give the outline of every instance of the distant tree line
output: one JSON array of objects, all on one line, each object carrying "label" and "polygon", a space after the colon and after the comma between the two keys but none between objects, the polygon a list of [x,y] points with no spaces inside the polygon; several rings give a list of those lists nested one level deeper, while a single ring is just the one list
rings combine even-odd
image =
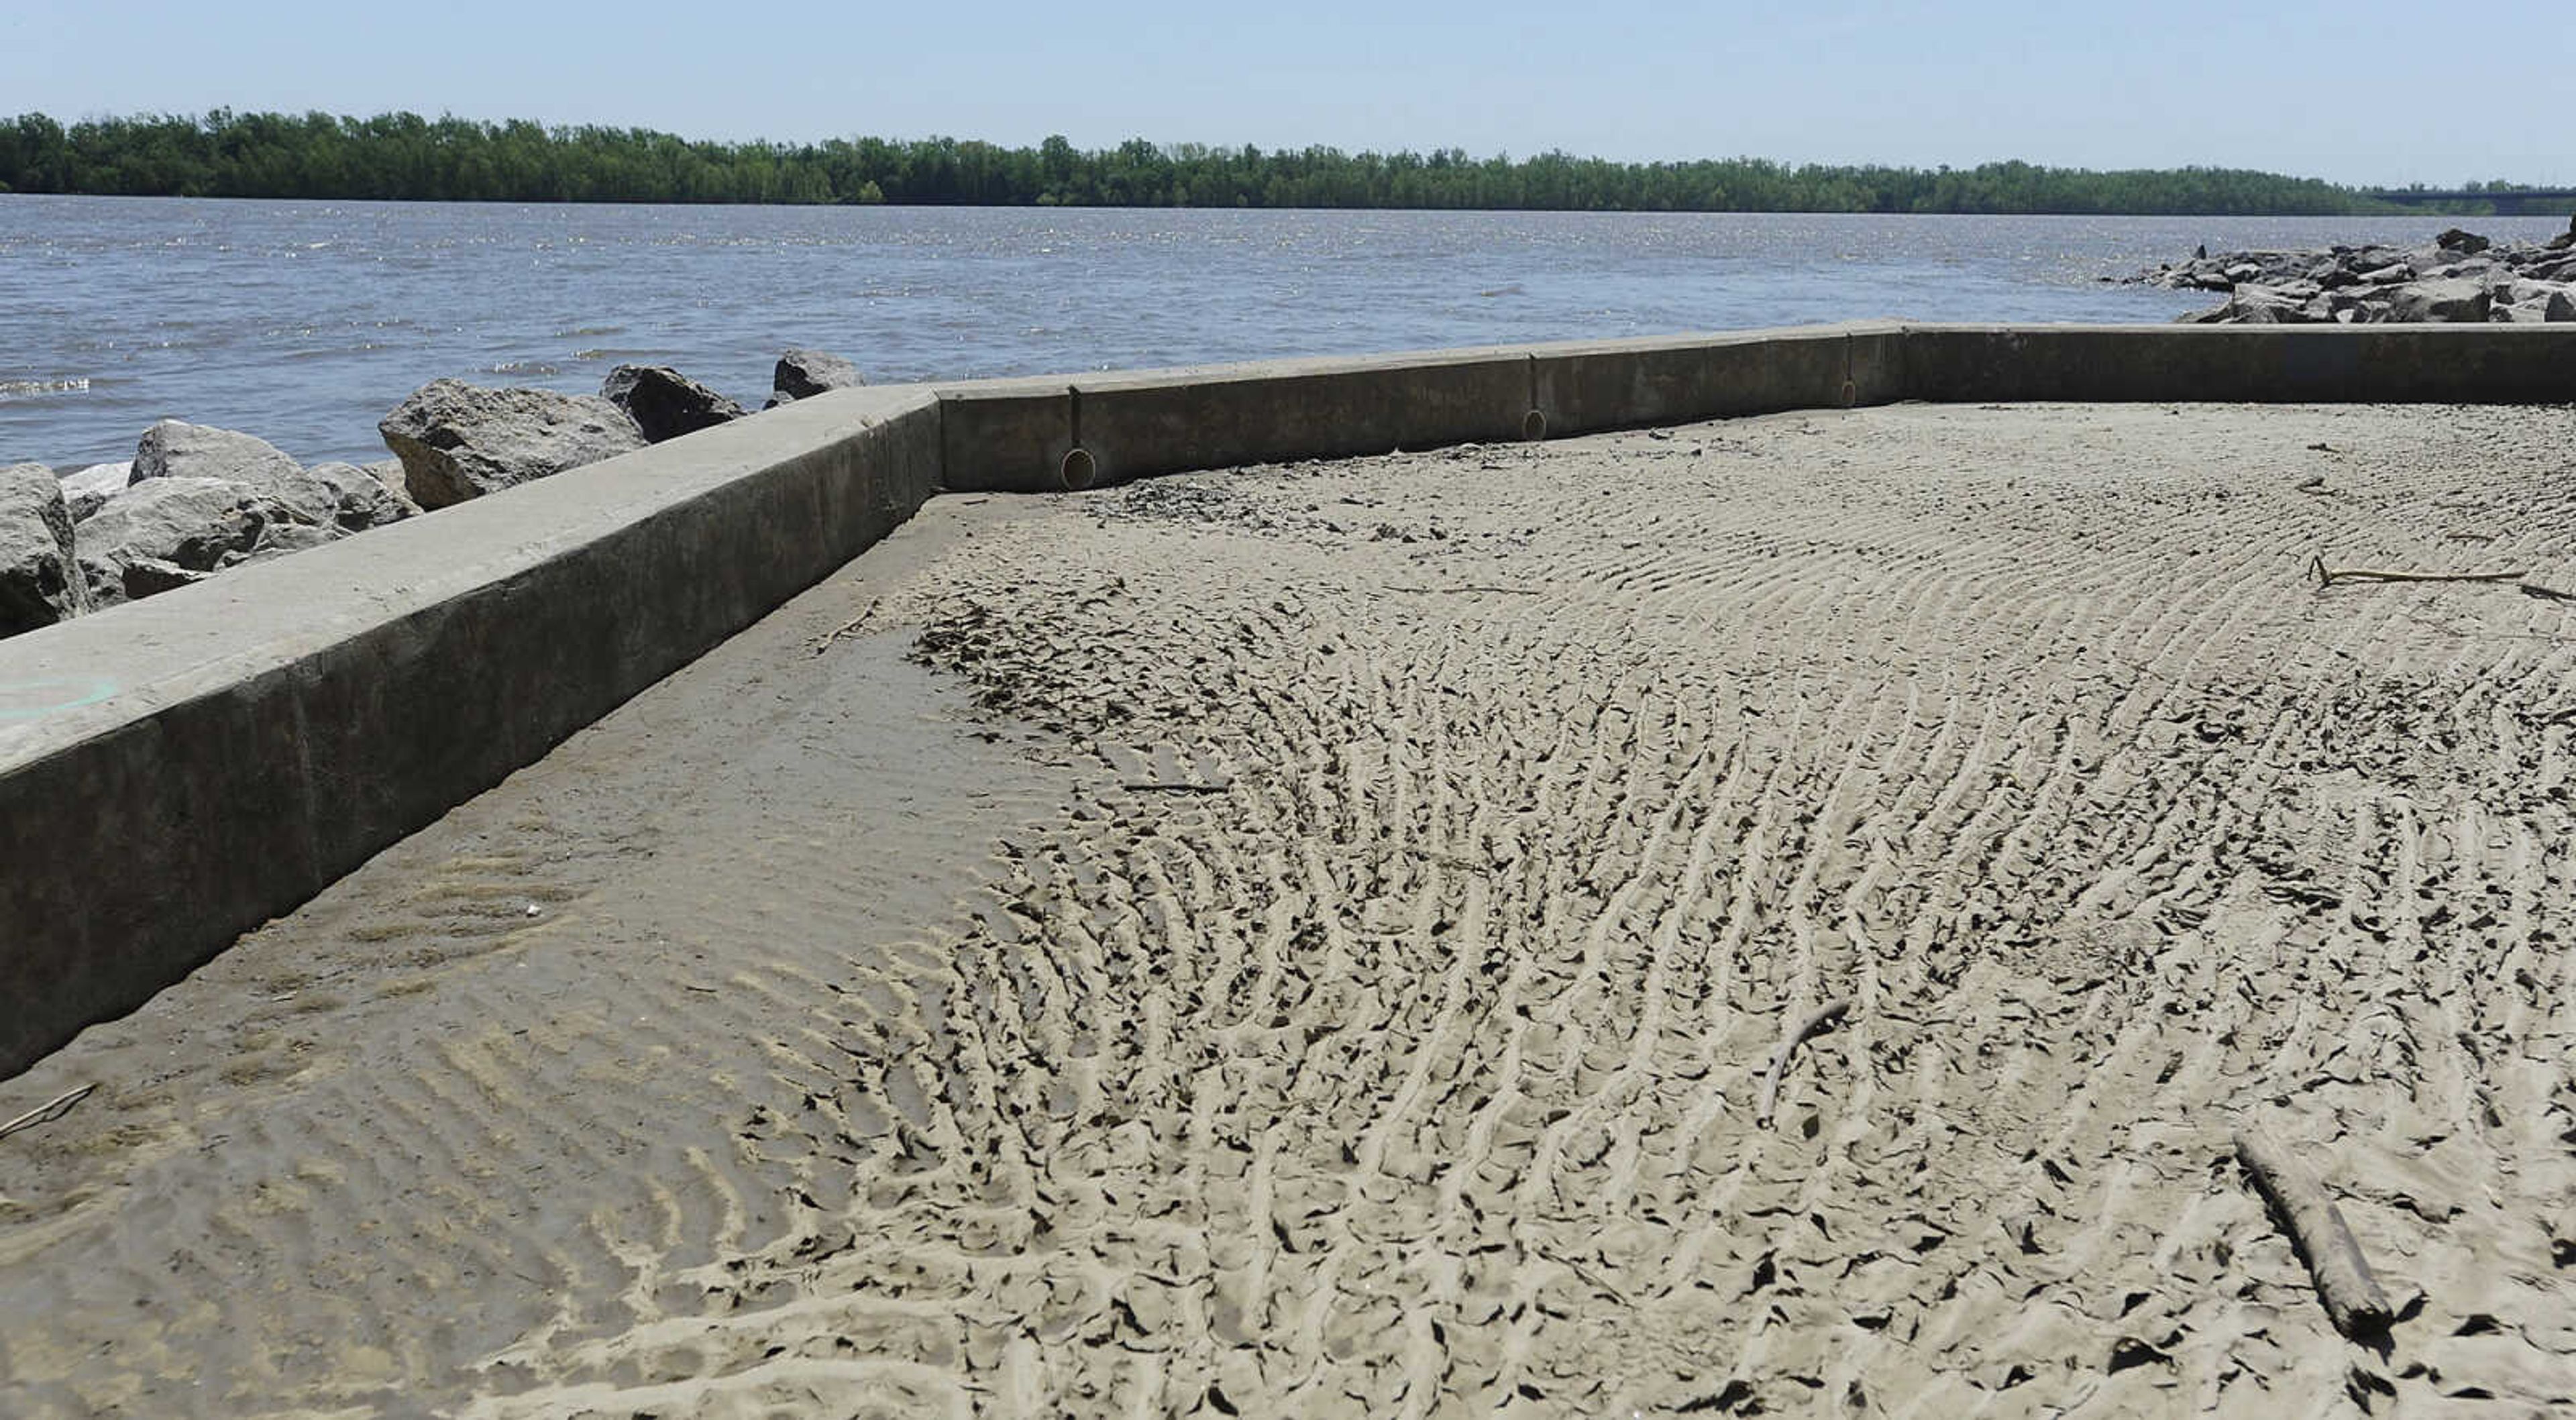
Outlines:
[{"label": "distant tree line", "polygon": [[1471,158],[1461,150],[1352,154],[1326,147],[1271,151],[1135,141],[1087,152],[1057,135],[1030,149],[967,140],[850,138],[808,144],[698,142],[651,130],[388,114],[370,118],[217,111],[202,116],[143,116],[63,123],[33,112],[0,124],[0,192],[371,200],[817,204],[913,204],[2046,214],[2331,215],[2381,209],[2362,192],[2316,180],[2215,167],[2102,172],[2001,161],[1968,169],[1793,165],[1752,158],[1624,164],[1551,152],[1528,158]]}]

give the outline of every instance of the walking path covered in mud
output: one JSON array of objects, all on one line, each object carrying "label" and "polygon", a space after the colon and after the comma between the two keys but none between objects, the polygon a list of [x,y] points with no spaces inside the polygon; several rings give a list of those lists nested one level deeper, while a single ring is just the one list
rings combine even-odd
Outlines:
[{"label": "walking path covered in mud", "polygon": [[[2576,1013],[2568,964],[2576,649],[2576,591],[2576,414],[2566,410],[1901,406],[1178,478],[1053,499],[945,500],[834,580],[174,989],[15,1081],[4,1114],[90,1079],[102,1090],[63,1118],[0,1142],[0,1409],[63,1413],[415,1407],[506,1415],[760,1412],[1057,1414],[2334,1413],[2436,1402],[2511,1415],[2576,1400]],[[2275,1143],[2338,1205],[2398,1319],[2384,1338],[2347,1342],[2233,1154],[2239,1129]],[[2520,575],[2499,581],[2317,582],[2333,568]]]}]

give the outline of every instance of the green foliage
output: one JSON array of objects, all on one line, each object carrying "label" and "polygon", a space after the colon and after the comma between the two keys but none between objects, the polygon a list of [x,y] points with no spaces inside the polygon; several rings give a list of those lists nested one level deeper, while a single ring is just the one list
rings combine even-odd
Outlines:
[{"label": "green foliage", "polygon": [[1616,163],[1553,151],[1523,160],[1471,158],[1461,150],[1349,154],[1329,146],[1271,152],[1136,140],[1089,153],[1054,135],[1032,150],[950,139],[834,139],[818,144],[692,142],[653,130],[484,122],[398,113],[366,118],[215,111],[201,117],[139,116],[63,125],[39,113],[0,123],[0,191],[283,198],[569,202],[1027,205],[2068,214],[2338,215],[2377,208],[2362,192],[2314,180],[2215,168],[2099,172],[2004,161],[1970,169],[1789,165],[1751,158],[1644,164]]}]

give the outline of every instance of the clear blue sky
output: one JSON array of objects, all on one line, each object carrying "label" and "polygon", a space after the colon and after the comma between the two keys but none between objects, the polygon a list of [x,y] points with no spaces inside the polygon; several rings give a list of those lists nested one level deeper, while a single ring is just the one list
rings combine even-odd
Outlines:
[{"label": "clear blue sky", "polygon": [[0,115],[35,109],[61,117],[235,109],[386,111],[642,126],[713,138],[949,135],[1022,145],[1059,131],[1087,148],[1141,136],[1160,142],[1529,153],[1551,148],[1629,160],[1750,155],[1797,161],[1967,165],[2003,157],[2084,167],[2238,165],[2353,182],[2450,184],[2477,177],[2576,184],[2576,17],[2562,6],[2510,0],[2444,14],[2437,4],[2168,1],[2103,9],[2074,0],[1963,0],[1940,6],[1809,0],[1770,4],[1500,0],[1480,4],[1334,0],[1236,7],[1217,0],[948,4],[484,1],[394,5],[337,0],[0,0]]}]

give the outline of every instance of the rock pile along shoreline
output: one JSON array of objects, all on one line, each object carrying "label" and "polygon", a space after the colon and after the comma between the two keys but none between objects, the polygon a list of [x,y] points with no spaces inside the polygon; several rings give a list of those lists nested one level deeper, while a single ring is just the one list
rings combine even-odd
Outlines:
[{"label": "rock pile along shoreline", "polygon": [[2428,244],[2408,249],[2381,244],[2302,251],[2239,251],[2210,256],[2204,250],[2186,262],[2162,265],[2127,279],[2134,284],[2228,293],[2224,303],[2177,318],[2180,324],[2365,324],[2389,322],[2532,323],[2576,321],[2576,220],[2567,233],[2542,244],[2514,243],[2498,246],[2485,237],[2453,227]]},{"label": "rock pile along shoreline", "polygon": [[[396,457],[361,467],[343,463],[305,464],[251,434],[171,420],[158,422],[140,438],[135,459],[59,472],[36,462],[0,466],[0,638],[204,580],[224,570],[304,549],[745,416],[742,406],[665,366],[618,366],[595,397],[535,388],[485,388],[441,378],[415,392],[379,422],[379,434]],[[866,381],[849,361],[823,352],[790,350],[777,361],[767,408]]]}]

